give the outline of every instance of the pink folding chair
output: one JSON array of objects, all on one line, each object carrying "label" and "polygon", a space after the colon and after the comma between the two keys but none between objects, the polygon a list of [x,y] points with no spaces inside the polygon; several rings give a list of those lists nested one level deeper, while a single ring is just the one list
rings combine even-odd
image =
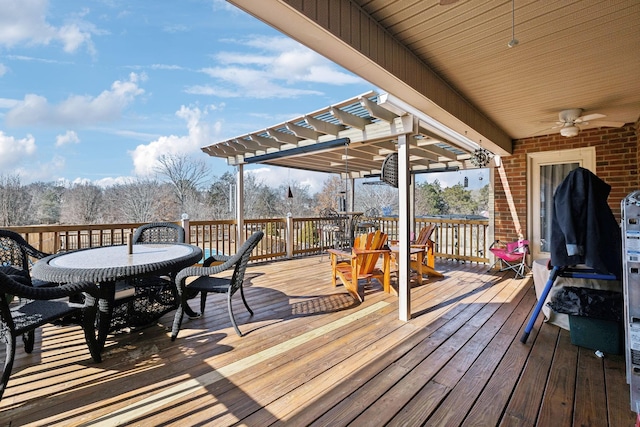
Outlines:
[{"label": "pink folding chair", "polygon": [[500,272],[511,270],[515,272],[515,278],[522,278],[530,271],[530,267],[526,264],[526,257],[529,252],[529,241],[523,239],[514,242],[504,243],[497,240],[490,246],[489,250],[493,253],[497,260],[493,263],[489,269],[490,272],[497,264],[500,264]]}]

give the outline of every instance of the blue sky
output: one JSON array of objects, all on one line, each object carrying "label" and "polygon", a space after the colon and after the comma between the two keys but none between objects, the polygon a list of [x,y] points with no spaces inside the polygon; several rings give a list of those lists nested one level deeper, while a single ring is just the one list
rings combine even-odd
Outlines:
[{"label": "blue sky", "polygon": [[[199,150],[202,146],[279,123],[376,88],[222,0],[143,1],[101,0],[70,1],[62,0],[0,0],[0,174],[20,174],[22,182],[65,180],[69,182],[88,181],[107,186],[130,177],[147,177],[153,174],[155,161],[161,154],[172,154],[202,156],[217,177],[230,169],[223,160],[207,156]],[[308,184],[313,192],[320,189],[324,175],[300,171],[283,172],[258,166],[249,168],[268,184],[278,185],[284,176]],[[453,173],[451,185],[463,180],[463,173]],[[479,171],[467,174],[472,187]],[[446,176],[440,176],[440,182],[450,181]]]}]

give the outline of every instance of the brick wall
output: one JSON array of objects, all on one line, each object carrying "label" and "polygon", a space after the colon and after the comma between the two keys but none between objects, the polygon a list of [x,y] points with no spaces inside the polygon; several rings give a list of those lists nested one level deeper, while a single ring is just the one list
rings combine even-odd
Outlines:
[{"label": "brick wall", "polygon": [[[567,138],[557,134],[514,141],[513,155],[501,158],[513,199],[513,204],[525,238],[530,238],[527,228],[527,167],[526,162],[528,153],[592,147],[596,147],[596,175],[612,187],[608,200],[615,217],[620,220],[620,201],[630,192],[640,188],[639,176],[640,119],[634,124],[629,124],[621,128],[608,128],[584,130],[577,137]],[[504,187],[498,173],[496,173],[494,194],[495,206],[494,224],[495,239],[504,240],[514,240],[518,238]]]}]

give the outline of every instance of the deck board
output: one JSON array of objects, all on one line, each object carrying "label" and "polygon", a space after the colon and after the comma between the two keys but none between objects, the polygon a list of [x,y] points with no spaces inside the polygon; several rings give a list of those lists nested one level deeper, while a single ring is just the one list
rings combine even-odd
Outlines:
[{"label": "deck board", "polygon": [[548,380],[548,385],[544,393],[539,415],[538,422],[543,425],[554,425],[559,427],[566,426],[571,426],[573,413],[573,406],[574,394],[576,390],[576,371],[578,364],[578,348],[571,344],[569,334],[563,330],[560,331],[553,356],[552,364]]},{"label": "deck board", "polygon": [[[173,313],[166,314],[155,326],[108,337],[102,364],[92,363],[80,327],[47,325],[37,332],[34,352],[27,356],[19,345],[12,377],[0,405],[0,425],[68,426],[79,425],[224,425],[389,425],[551,425],[629,426],[635,422],[635,414],[630,411],[623,356],[596,357],[592,351],[571,345],[568,332],[537,320],[526,345],[518,341],[536,300],[531,279],[514,280],[509,273],[486,273],[486,265],[438,261],[436,267],[446,275],[412,288],[412,319],[408,322],[399,321],[397,297],[383,292],[377,281],[365,288],[365,302],[356,304],[341,286],[331,287],[329,260],[312,257],[248,266],[245,293],[255,314],[251,317],[238,297],[234,301],[235,317],[245,337],[236,336],[227,313],[225,295],[209,294],[203,317],[185,320],[175,343],[168,339]],[[194,299],[190,304],[196,309],[200,300]]]},{"label": "deck board", "polygon": [[594,351],[580,348],[578,352],[576,376],[575,396],[575,400],[573,422],[580,425],[587,425],[595,427],[608,426],[608,421],[605,417],[599,418],[598,414],[606,413],[606,397],[605,376],[603,366],[605,361],[597,357]]}]

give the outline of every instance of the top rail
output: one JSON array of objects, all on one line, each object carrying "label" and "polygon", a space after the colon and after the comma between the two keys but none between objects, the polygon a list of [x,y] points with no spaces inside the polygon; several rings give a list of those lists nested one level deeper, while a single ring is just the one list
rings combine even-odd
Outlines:
[{"label": "top rail", "polygon": [[[334,234],[326,232],[330,220],[322,217],[305,217],[301,218],[274,218],[245,220],[242,232],[243,240],[256,231],[262,230],[266,235],[253,252],[251,260],[256,261],[263,261],[320,254],[336,244]],[[44,252],[50,253],[95,247],[125,244],[127,236],[143,223],[121,224],[53,225],[42,225],[11,227],[6,228],[21,234],[31,245]],[[432,238],[435,243],[435,256],[446,259],[484,263],[489,263],[487,233],[489,219],[465,219],[415,218],[415,232],[431,223],[437,226]],[[235,253],[238,247],[238,227],[235,220],[190,221],[182,221],[190,243],[202,248],[205,256],[219,254],[230,255]],[[390,240],[398,240],[398,219],[394,217],[377,217],[354,225],[357,233],[376,228],[388,234]]]}]

